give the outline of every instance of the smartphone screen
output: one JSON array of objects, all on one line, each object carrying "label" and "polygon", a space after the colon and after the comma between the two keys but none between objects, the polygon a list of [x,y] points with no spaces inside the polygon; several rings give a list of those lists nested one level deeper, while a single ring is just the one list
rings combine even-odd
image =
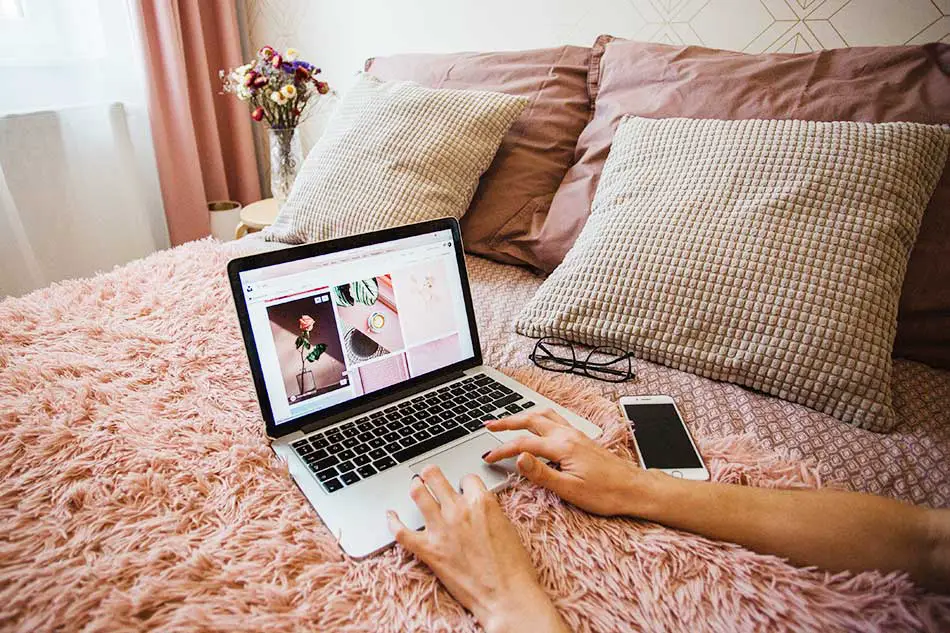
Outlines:
[{"label": "smartphone screen", "polygon": [[646,468],[669,469],[703,468],[701,461],[693,447],[684,425],[673,404],[639,404],[635,405],[624,405],[626,415],[634,424],[634,435]]}]

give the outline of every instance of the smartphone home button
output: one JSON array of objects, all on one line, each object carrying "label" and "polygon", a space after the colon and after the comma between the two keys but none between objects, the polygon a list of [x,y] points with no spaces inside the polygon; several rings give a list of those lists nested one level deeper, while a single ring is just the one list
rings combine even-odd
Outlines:
[{"label": "smartphone home button", "polygon": [[678,478],[683,478],[683,473],[678,470],[674,470],[670,472],[672,476]]}]

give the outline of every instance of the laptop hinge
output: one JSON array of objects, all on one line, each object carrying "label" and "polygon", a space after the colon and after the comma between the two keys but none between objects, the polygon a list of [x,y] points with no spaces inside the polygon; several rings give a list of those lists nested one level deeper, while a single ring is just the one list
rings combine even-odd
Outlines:
[{"label": "laptop hinge", "polygon": [[381,407],[391,403],[431,389],[438,386],[461,378],[465,375],[461,370],[419,384],[410,389],[400,391],[351,408],[346,411],[324,418],[317,422],[301,427],[300,432],[307,434],[361,414]]}]

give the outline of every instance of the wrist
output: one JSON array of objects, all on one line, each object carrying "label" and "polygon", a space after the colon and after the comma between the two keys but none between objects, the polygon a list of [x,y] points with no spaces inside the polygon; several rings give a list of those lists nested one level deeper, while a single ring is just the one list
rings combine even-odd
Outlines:
[{"label": "wrist", "polygon": [[663,506],[669,476],[659,471],[648,470],[635,466],[631,466],[632,473],[628,480],[623,493],[622,508],[622,515],[656,521]]},{"label": "wrist", "polygon": [[532,581],[519,590],[507,592],[496,600],[473,613],[479,621],[486,633],[524,633],[524,631],[566,632],[567,630],[550,599],[538,583]]}]

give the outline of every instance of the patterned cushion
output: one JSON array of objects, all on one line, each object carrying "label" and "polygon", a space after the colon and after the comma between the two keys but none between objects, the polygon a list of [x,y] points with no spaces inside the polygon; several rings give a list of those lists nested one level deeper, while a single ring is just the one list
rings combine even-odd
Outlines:
[{"label": "patterned cushion", "polygon": [[648,360],[716,379],[737,383],[796,402],[872,430],[886,431],[895,423],[890,394],[891,358],[901,284],[922,214],[944,165],[950,137],[944,127],[907,123],[810,122],[787,120],[737,121],[627,118],[619,127],[594,200],[591,217],[572,249],[519,316],[516,330],[531,336],[559,335],[583,343],[620,345]]},{"label": "patterned cushion", "polygon": [[508,129],[525,107],[527,99],[493,92],[429,89],[410,82],[382,82],[363,74],[342,101],[324,133],[309,154],[276,221],[265,232],[266,240],[293,243],[316,241],[447,216],[460,217],[468,207],[480,177],[490,163]]}]

